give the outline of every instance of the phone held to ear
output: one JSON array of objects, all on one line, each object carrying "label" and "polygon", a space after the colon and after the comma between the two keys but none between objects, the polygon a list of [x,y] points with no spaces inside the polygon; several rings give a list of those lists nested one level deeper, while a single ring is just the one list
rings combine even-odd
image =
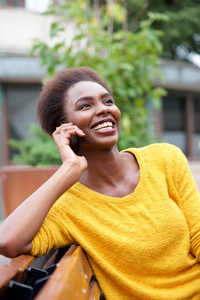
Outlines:
[{"label": "phone held to ear", "polygon": [[70,139],[70,146],[72,150],[73,150],[76,155],[81,156],[82,156],[82,138],[80,136],[76,135],[72,135]]},{"label": "phone held to ear", "polygon": [[[76,155],[81,156],[82,156],[82,138],[80,136],[76,135],[72,135],[70,139],[70,146],[72,150],[73,150]],[[65,123],[60,122],[60,126],[61,125]]]}]

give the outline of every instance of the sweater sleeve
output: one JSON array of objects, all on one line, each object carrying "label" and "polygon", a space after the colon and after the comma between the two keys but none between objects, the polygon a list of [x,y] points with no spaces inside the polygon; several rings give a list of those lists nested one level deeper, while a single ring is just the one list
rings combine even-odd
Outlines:
[{"label": "sweater sleeve", "polygon": [[32,246],[33,246],[31,251],[30,254],[36,256],[41,256],[46,254],[52,249],[56,249],[74,243],[74,241],[70,235],[67,229],[68,225],[67,218],[58,208],[53,206],[47,215],[39,231],[32,241]]},{"label": "sweater sleeve", "polygon": [[[172,168],[176,167],[175,174],[176,189],[178,193],[179,197],[180,205],[186,220],[189,229],[190,235],[190,245],[191,249],[190,250],[194,256],[196,256],[197,260],[200,261],[200,195],[198,191],[192,174],[190,169],[186,158],[179,148],[176,153],[173,157],[172,164],[173,162]],[[177,160],[179,162],[177,167]],[[176,159],[176,164],[175,162]]]}]

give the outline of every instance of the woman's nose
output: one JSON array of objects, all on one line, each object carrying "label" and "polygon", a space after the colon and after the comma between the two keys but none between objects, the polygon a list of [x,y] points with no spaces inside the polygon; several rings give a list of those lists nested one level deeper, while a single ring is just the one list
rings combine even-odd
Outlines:
[{"label": "woman's nose", "polygon": [[109,112],[109,107],[103,104],[104,103],[99,103],[96,107],[96,115],[104,114],[108,114]]}]

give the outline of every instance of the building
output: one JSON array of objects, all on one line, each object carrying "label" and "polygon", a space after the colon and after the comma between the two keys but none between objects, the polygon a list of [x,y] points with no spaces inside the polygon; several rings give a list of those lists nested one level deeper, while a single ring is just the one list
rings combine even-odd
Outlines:
[{"label": "building", "polygon": [[155,129],[167,142],[177,145],[182,150],[189,160],[200,160],[200,68],[192,64],[176,62],[162,61],[161,64],[161,68],[164,79],[164,83],[156,82],[154,83],[167,89],[168,95],[162,99],[162,109],[154,114],[156,120]]}]

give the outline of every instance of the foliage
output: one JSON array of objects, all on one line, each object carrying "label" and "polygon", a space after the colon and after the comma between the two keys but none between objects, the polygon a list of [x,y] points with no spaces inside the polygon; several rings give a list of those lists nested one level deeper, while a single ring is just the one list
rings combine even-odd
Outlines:
[{"label": "foliage", "polygon": [[164,32],[161,38],[164,50],[163,56],[167,59],[184,60],[188,60],[189,56],[189,53],[193,52],[200,54],[200,24],[199,20],[200,12],[200,0],[153,0],[155,1],[143,0],[140,1],[136,0],[127,0],[128,16],[129,31],[137,32],[140,22],[146,18],[149,12],[152,12],[157,14],[161,13],[165,15],[168,20],[168,22],[162,20],[158,20],[152,24],[153,29],[157,29],[158,28]]},{"label": "foliage", "polygon": [[16,163],[21,164],[34,165],[32,166],[39,165],[59,165],[61,162],[60,156],[57,148],[52,138],[45,133],[41,131],[41,129],[35,124],[30,124],[30,132],[31,138],[27,140],[20,140],[10,139],[9,142],[10,146],[18,152],[14,154],[13,161]]},{"label": "foliage", "polygon": [[[49,6],[49,10],[44,14],[54,16],[54,20],[51,25],[50,32],[51,43],[50,45],[43,41],[39,40],[35,40],[31,54],[39,57],[43,66],[47,67],[48,77],[53,76],[58,70],[71,67],[88,66],[96,70],[104,79],[112,89],[116,103],[119,107],[122,113],[122,136],[119,142],[119,147],[128,146],[143,146],[154,141],[152,134],[148,130],[150,125],[147,114],[146,103],[148,98],[156,108],[160,108],[160,100],[161,96],[165,95],[165,91],[160,88],[153,87],[153,81],[155,77],[160,78],[159,65],[159,57],[162,53],[162,45],[159,40],[161,32],[152,28],[153,22],[158,19],[160,20],[166,18],[162,15],[150,14],[147,20],[141,22],[139,31],[136,33],[127,30],[127,12],[121,1],[104,1],[104,5],[98,6],[99,1],[94,1],[91,8],[89,0],[65,1],[61,5],[53,4]],[[70,40],[68,29],[73,27],[74,35]]]}]

